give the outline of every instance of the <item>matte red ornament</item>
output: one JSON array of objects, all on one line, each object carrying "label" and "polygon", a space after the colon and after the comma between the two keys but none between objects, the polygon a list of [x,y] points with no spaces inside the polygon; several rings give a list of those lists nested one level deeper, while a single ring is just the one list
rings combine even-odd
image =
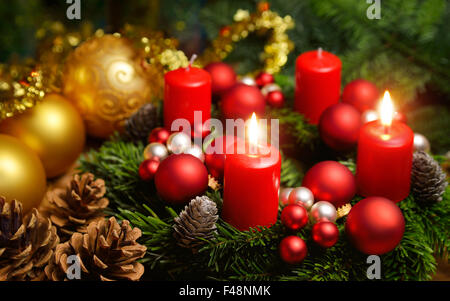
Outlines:
[{"label": "matte red ornament", "polygon": [[280,242],[279,249],[280,256],[284,262],[291,264],[297,264],[304,260],[307,254],[307,248],[306,244],[303,239],[297,236],[287,236]]},{"label": "matte red ornament", "polygon": [[266,85],[274,82],[274,78],[272,74],[265,72],[260,72],[255,79],[256,83],[259,87],[262,87]]},{"label": "matte red ornament", "polygon": [[366,110],[375,109],[376,104],[380,101],[380,94],[378,89],[372,82],[362,79],[358,79],[353,81],[346,85],[343,91],[342,98],[342,102],[352,105],[361,113],[365,112]]},{"label": "matte red ornament", "polygon": [[138,170],[140,178],[145,181],[149,181],[153,179],[157,171],[160,164],[160,163],[159,159],[148,159],[143,161],[140,165]]},{"label": "matte red ornament", "polygon": [[189,154],[172,154],[163,161],[161,163],[155,175],[155,186],[160,196],[168,203],[178,205],[187,203],[191,199],[204,193],[208,185],[208,173],[204,164],[197,158]]},{"label": "matte red ornament", "polygon": [[304,227],[308,222],[308,214],[306,209],[302,206],[296,204],[293,204],[286,206],[283,210],[281,214],[281,220],[283,224],[284,225],[289,229],[295,231],[300,229]]},{"label": "matte red ornament", "polygon": [[388,252],[394,249],[400,242],[403,236],[405,228],[405,221],[402,213],[398,206],[391,200],[381,197],[369,197],[360,201],[353,206],[347,218],[345,228],[346,233],[356,248],[362,252],[369,255],[380,255]]},{"label": "matte red ornament", "polygon": [[283,106],[284,102],[284,94],[280,91],[273,91],[268,93],[266,99],[267,103],[273,107],[277,108],[281,108]]},{"label": "matte red ornament", "polygon": [[316,201],[327,201],[333,204],[337,208],[347,203],[352,199],[356,192],[355,177],[347,167],[342,164],[335,161],[324,161],[315,165],[310,169],[308,170],[303,179],[302,186],[309,188],[312,192]]},{"label": "matte red ornament", "polygon": [[360,127],[361,127],[361,114],[351,105],[343,103],[338,103],[327,108],[322,114],[319,123],[319,130],[322,140],[331,148],[338,151],[348,150],[356,146],[358,140]]},{"label": "matte red ornament", "polygon": [[219,95],[225,92],[233,86],[235,85],[236,81],[236,74],[231,66],[225,63],[221,62],[214,62],[207,65],[204,69],[210,73],[212,81],[212,94]]},{"label": "matte red ornament", "polygon": [[161,127],[157,127],[152,130],[148,138],[148,143],[158,142],[159,143],[165,144],[171,133],[170,132],[170,131],[165,128]]},{"label": "matte red ornament", "polygon": [[334,223],[327,221],[323,221],[316,223],[312,228],[312,238],[316,243],[322,247],[328,248],[333,246],[334,245],[335,245],[339,238],[339,231],[337,227]]},{"label": "matte red ornament", "polygon": [[263,116],[265,111],[265,100],[260,90],[256,87],[243,84],[237,84],[232,88],[225,93],[222,102],[222,112],[225,119],[236,119],[241,118],[245,120],[251,117],[252,113],[255,112],[257,116]]}]

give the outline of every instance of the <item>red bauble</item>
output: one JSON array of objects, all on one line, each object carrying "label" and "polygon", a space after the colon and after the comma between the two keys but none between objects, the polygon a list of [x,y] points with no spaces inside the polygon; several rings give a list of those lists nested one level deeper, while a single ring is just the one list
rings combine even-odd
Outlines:
[{"label": "red bauble", "polygon": [[225,119],[236,119],[241,118],[246,120],[255,112],[257,116],[263,116],[265,111],[265,100],[260,90],[256,87],[243,84],[237,84],[227,92],[224,95],[221,106],[223,115]]},{"label": "red bauble", "polygon": [[372,82],[362,79],[358,79],[353,81],[346,85],[343,91],[342,98],[342,102],[353,105],[361,114],[367,110],[374,109],[379,100],[380,96],[379,90],[377,88]]},{"label": "red bauble", "polygon": [[355,177],[347,167],[335,161],[323,161],[313,166],[305,175],[302,184],[302,186],[309,188],[312,192],[316,201],[327,201],[333,204],[337,208],[347,203],[352,199],[356,192]]},{"label": "red bauble", "polygon": [[395,112],[394,116],[394,120],[396,120],[402,122],[406,124],[407,122],[407,117],[404,113],[400,112]]},{"label": "red bauble", "polygon": [[271,91],[273,92],[269,92],[266,97],[266,100],[270,106],[277,108],[281,108],[283,106],[284,102],[284,94],[280,91]]},{"label": "red bauble", "polygon": [[351,105],[343,103],[338,103],[327,108],[321,115],[319,123],[319,129],[322,140],[331,148],[338,151],[349,150],[357,144],[361,122],[361,114]]},{"label": "red bauble", "polygon": [[152,130],[148,138],[148,143],[159,142],[157,143],[165,144],[171,133],[166,129],[162,127],[157,127]]},{"label": "red bauble", "polygon": [[152,180],[154,177],[159,167],[160,163],[159,159],[147,159],[142,162],[139,167],[139,175],[142,180],[147,181]]},{"label": "red bauble", "polygon": [[369,197],[360,201],[353,206],[347,218],[345,228],[348,236],[356,248],[362,252],[369,255],[378,255],[386,253],[394,249],[401,242],[405,228],[405,221],[402,213],[398,206],[391,200],[381,197]]},{"label": "red bauble", "polygon": [[337,227],[334,223],[327,221],[323,221],[316,223],[312,228],[312,238],[316,243],[322,247],[328,248],[333,246],[334,245],[335,245],[338,240],[339,236],[339,231]]},{"label": "red bauble", "polygon": [[236,81],[236,74],[231,66],[225,63],[221,62],[215,62],[207,65],[204,69],[210,73],[212,81],[211,89],[213,94],[218,95],[222,94],[235,85]]},{"label": "red bauble", "polygon": [[224,174],[225,154],[227,146],[228,145],[234,144],[236,140],[236,136],[221,136],[216,138],[206,147],[205,152],[205,163],[207,168],[209,172],[214,178],[218,180],[222,180]]},{"label": "red bauble", "polygon": [[302,206],[296,204],[292,204],[287,206],[282,210],[281,216],[281,220],[283,224],[284,225],[289,229],[295,231],[300,229],[304,227],[308,222],[308,214],[306,209]]},{"label": "red bauble", "polygon": [[279,249],[280,256],[284,262],[291,264],[297,264],[301,262],[306,257],[307,253],[307,248],[306,244],[303,239],[297,236],[287,236],[280,242]]},{"label": "red bauble", "polygon": [[256,84],[260,87],[262,87],[266,85],[274,82],[274,78],[272,74],[265,72],[260,72],[255,79]]},{"label": "red bauble", "polygon": [[160,196],[167,202],[171,204],[184,204],[196,196],[203,194],[207,188],[208,184],[208,173],[204,164],[197,158],[189,154],[172,154],[163,161],[161,163],[155,175],[155,186]]},{"label": "red bauble", "polygon": [[191,130],[191,136],[194,140],[197,137],[204,138],[208,135],[210,134],[210,128],[207,121],[206,121],[202,124],[203,123],[198,123],[194,124]]}]

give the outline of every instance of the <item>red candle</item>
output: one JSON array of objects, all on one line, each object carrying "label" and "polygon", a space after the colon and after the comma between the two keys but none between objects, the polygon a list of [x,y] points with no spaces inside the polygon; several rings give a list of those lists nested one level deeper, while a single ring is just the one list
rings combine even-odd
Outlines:
[{"label": "red candle", "polygon": [[186,68],[181,68],[165,73],[165,79],[164,102],[164,124],[167,129],[171,128],[172,123],[175,119],[182,118],[188,120],[193,130],[194,126],[194,111],[202,111],[202,120],[206,120],[210,119],[211,103],[211,78],[209,73],[202,69],[190,66]]},{"label": "red candle", "polygon": [[367,197],[372,196],[381,196],[397,202],[401,201],[409,195],[413,150],[413,140],[414,136],[413,132],[405,123],[398,121],[392,121],[393,109],[389,94],[387,90],[382,103],[380,115],[381,119],[370,122],[362,126],[358,144],[357,165],[356,178],[359,194]]},{"label": "red candle", "polygon": [[[237,142],[227,149],[224,171],[224,187],[222,217],[224,220],[240,230],[247,230],[251,227],[261,226],[265,226],[269,227],[277,222],[278,208],[278,196],[280,185],[280,180],[281,158],[279,151],[274,147],[269,145],[263,146],[246,142],[242,149]],[[237,154],[238,149],[245,150]]]},{"label": "red candle", "polygon": [[297,57],[296,64],[296,78],[295,101],[295,110],[304,115],[311,124],[318,124],[320,116],[326,108],[334,104],[338,103],[340,96],[341,74],[341,62],[339,58],[333,54],[325,51],[319,48],[319,50],[306,52]]}]

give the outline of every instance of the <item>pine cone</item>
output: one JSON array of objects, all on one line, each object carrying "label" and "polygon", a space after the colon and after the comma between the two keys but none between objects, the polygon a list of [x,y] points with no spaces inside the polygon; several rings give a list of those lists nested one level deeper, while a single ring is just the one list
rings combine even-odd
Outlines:
[{"label": "pine cone", "polygon": [[146,142],[151,130],[155,128],[158,124],[158,118],[157,109],[152,103],[148,103],[143,105],[140,109],[128,118],[125,122],[125,138],[131,141],[141,141]]},{"label": "pine cone", "polygon": [[104,218],[103,210],[109,205],[109,200],[103,197],[106,191],[105,184],[102,179],[98,179],[94,180],[94,175],[90,173],[80,175],[75,175],[66,189],[56,189],[49,194],[49,199],[50,205],[45,212],[50,218],[53,223],[58,229],[58,233],[62,242],[67,241],[74,232],[86,233],[87,226],[92,222]]},{"label": "pine cone", "polygon": [[80,280],[100,280],[104,281],[121,280],[139,280],[144,272],[144,265],[135,261],[146,254],[146,247],[135,242],[141,235],[141,231],[138,227],[132,229],[128,221],[124,220],[120,225],[113,216],[109,220],[105,219],[89,224],[86,234],[74,233],[70,240],[57,246],[51,263],[44,269],[48,279],[55,281],[68,280],[67,273],[74,261],[68,261],[69,256],[76,255],[80,266]]},{"label": "pine cone", "polygon": [[412,192],[416,200],[420,202],[438,202],[442,200],[442,196],[447,186],[446,175],[442,170],[438,162],[433,159],[430,155],[423,151],[414,153],[413,160],[411,182]]},{"label": "pine cone", "polygon": [[37,209],[33,209],[29,214],[23,217],[22,204],[14,200],[8,204],[3,197],[0,197],[0,281],[33,280],[40,280],[45,279],[44,267],[48,263],[59,240],[56,229],[48,218],[44,218]]},{"label": "pine cone", "polygon": [[178,242],[179,246],[192,249],[195,252],[198,246],[204,244],[204,241],[198,238],[208,239],[212,239],[216,230],[216,223],[218,219],[216,204],[206,196],[197,197],[191,201],[179,215],[179,216],[175,218],[174,231],[174,236]]}]

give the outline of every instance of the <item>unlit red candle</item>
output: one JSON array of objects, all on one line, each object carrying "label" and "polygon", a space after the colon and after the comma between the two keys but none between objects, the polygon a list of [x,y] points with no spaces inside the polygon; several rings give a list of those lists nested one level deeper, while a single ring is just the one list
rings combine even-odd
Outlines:
[{"label": "unlit red candle", "polygon": [[164,105],[164,124],[166,128],[170,130],[173,121],[180,118],[188,120],[193,130],[194,126],[194,112],[198,111],[202,112],[202,121],[210,120],[211,104],[211,78],[209,73],[200,68],[190,66],[186,68],[181,68],[165,73]]},{"label": "unlit red candle", "polygon": [[304,115],[307,120],[313,124],[318,124],[320,116],[325,109],[334,104],[338,103],[340,96],[341,74],[341,60],[335,55],[319,48],[319,50],[310,51],[302,54],[296,59],[296,69],[295,110]]}]

